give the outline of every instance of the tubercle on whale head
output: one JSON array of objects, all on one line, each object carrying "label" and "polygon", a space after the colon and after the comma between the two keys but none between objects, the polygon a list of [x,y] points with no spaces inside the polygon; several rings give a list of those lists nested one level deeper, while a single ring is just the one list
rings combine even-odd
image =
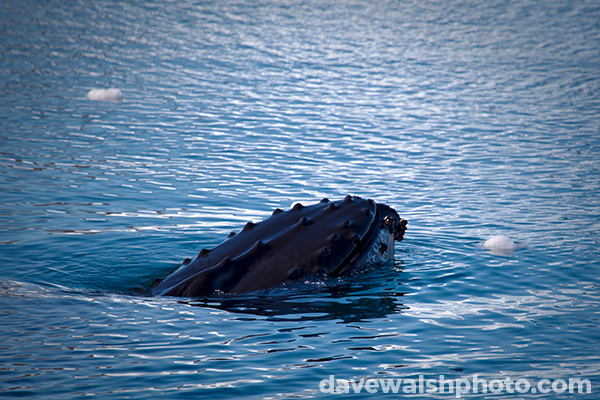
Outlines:
[{"label": "tubercle on whale head", "polygon": [[394,211],[394,216],[386,215],[383,219],[381,223],[382,227],[386,227],[394,239],[399,242],[403,240],[403,236],[407,228],[408,220],[401,218]]},{"label": "tubercle on whale head", "polygon": [[404,240],[403,239],[404,234],[407,228],[408,223],[407,219],[399,218],[399,220],[395,221],[394,226],[394,232],[395,240],[400,241]]}]

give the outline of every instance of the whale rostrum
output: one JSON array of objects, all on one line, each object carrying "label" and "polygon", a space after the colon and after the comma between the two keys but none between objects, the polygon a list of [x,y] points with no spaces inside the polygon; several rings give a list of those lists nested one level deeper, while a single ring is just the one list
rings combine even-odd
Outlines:
[{"label": "whale rostrum", "polygon": [[322,272],[330,276],[337,276],[351,269],[385,262],[393,256],[394,241],[402,241],[407,224],[392,207],[367,199],[356,196],[347,196],[342,200],[332,202],[325,198],[316,204],[307,206],[297,203],[288,212],[277,208],[268,219],[257,223],[248,222],[239,234],[231,233],[225,241],[212,249],[202,249],[194,260],[186,259],[178,270],[161,280],[156,280],[149,291],[155,295],[197,297],[211,294],[216,291],[226,293],[241,293],[270,288],[284,282],[296,280],[304,276]]}]

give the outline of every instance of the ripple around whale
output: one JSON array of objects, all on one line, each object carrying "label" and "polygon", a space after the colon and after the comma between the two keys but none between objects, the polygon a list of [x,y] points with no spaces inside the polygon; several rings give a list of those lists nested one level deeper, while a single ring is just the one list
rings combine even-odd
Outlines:
[{"label": "ripple around whale", "polygon": [[405,292],[385,290],[386,281],[401,279],[401,266],[395,261],[393,269],[389,265],[359,271],[349,276],[331,279],[314,277],[265,290],[244,294],[214,294],[190,300],[182,298],[181,303],[197,307],[213,308],[234,313],[268,317],[272,320],[283,321],[305,321],[338,320],[346,322],[355,322],[386,317],[410,309],[402,301]]}]

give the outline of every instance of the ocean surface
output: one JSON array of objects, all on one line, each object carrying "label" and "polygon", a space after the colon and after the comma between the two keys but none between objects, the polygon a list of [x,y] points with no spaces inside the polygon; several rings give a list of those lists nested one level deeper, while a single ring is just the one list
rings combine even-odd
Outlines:
[{"label": "ocean surface", "polygon": [[[3,0],[0,4],[0,397],[38,399],[185,399],[276,399],[333,398],[323,380],[439,379],[523,380],[530,383],[531,391],[461,394],[467,398],[597,399],[600,386],[600,3],[594,0],[502,1],[316,1]],[[154,297],[133,292],[177,269],[183,260],[222,242],[230,232],[268,217],[274,209],[343,198],[350,193],[393,206],[409,223],[405,238],[396,248],[393,263],[322,281],[312,279],[255,293],[192,299]],[[518,247],[511,251],[490,250],[482,244],[493,235],[507,235]],[[123,102],[89,100],[86,94],[92,89],[120,89]],[[569,393],[563,384],[571,379],[589,380],[591,393]],[[435,392],[410,395],[416,398],[456,398],[455,394]],[[356,399],[384,396],[380,385],[379,394],[349,391]],[[545,379],[549,394],[534,390]]]}]

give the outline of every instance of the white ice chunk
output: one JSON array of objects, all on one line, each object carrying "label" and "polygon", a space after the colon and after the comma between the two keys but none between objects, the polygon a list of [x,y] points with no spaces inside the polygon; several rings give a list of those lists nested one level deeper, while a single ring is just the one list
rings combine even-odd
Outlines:
[{"label": "white ice chunk", "polygon": [[506,235],[496,235],[490,237],[484,242],[483,246],[489,249],[495,248],[498,249],[516,249],[516,244]]},{"label": "white ice chunk", "polygon": [[123,101],[123,92],[119,89],[93,89],[88,92],[87,97],[90,100],[112,102],[119,103]]},{"label": "white ice chunk", "polygon": [[496,235],[488,238],[483,244],[484,247],[490,250],[493,254],[500,255],[504,255],[511,254],[516,249],[522,247],[522,245],[515,244],[511,238],[506,235]]}]

